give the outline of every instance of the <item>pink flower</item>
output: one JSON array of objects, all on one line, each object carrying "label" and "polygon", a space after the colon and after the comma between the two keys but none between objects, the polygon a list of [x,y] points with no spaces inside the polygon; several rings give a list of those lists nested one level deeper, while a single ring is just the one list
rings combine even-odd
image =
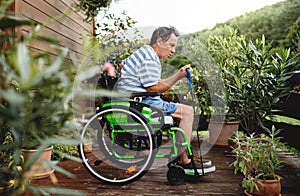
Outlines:
[{"label": "pink flower", "polygon": [[103,66],[108,75],[112,77],[115,77],[115,68],[113,64],[109,62],[105,62]]}]

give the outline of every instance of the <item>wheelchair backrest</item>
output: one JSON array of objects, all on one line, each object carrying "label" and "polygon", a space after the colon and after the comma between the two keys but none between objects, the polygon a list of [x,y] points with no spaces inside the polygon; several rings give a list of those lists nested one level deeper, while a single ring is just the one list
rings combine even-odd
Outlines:
[{"label": "wheelchair backrest", "polygon": [[112,90],[113,90],[113,89],[115,85],[118,80],[118,78],[117,77],[113,77],[109,76],[105,73],[102,73],[101,76],[98,81],[97,86],[105,89]]},{"label": "wheelchair backrest", "polygon": [[[160,124],[160,125],[164,124],[164,115],[162,111],[158,109],[147,104],[141,103],[143,102],[133,101],[136,99],[130,99],[126,101],[121,101],[113,100],[108,97],[103,97],[105,98],[102,98],[103,103],[102,107],[112,106],[116,104],[117,105],[119,104],[124,105],[124,104],[127,106],[135,109],[145,116],[146,119],[152,124]],[[109,90],[113,90],[115,85],[118,80],[118,78],[109,76],[104,72],[105,73],[102,73],[98,80],[97,84],[98,88],[103,88]],[[152,96],[151,93],[147,92],[149,93],[142,93],[141,95],[137,95],[137,97],[141,96],[145,94],[145,95],[150,94],[147,96]]]}]

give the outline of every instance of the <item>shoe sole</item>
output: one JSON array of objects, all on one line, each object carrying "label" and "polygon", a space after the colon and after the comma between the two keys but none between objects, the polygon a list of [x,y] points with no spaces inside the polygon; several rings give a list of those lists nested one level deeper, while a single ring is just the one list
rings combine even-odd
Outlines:
[{"label": "shoe sole", "polygon": [[[198,175],[205,175],[207,173],[213,172],[217,169],[216,168],[215,166],[211,166],[211,167],[204,168],[202,171],[202,168],[198,169],[197,168],[197,172],[200,174]],[[186,175],[194,175],[194,171],[195,173],[194,169],[184,169]]]},{"label": "shoe sole", "polygon": [[[208,167],[212,166],[212,161],[210,160],[202,160],[203,166],[204,167]],[[195,160],[195,163],[197,161],[199,165],[200,163],[201,165],[201,161],[200,160]],[[183,168],[186,169],[190,169],[188,168]],[[202,169],[202,164],[201,167]]]}]

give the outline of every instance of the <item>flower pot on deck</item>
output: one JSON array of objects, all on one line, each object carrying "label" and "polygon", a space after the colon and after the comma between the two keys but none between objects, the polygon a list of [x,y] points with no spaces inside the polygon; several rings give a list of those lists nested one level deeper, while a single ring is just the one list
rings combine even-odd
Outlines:
[{"label": "flower pot on deck", "polygon": [[[32,164],[31,165],[30,170],[28,173],[29,176],[28,177],[32,179],[39,179],[48,177],[50,174],[54,172],[54,170],[48,166],[45,162],[50,162],[51,160],[51,158],[53,146],[50,147],[45,149],[44,150],[40,155],[38,159]],[[35,154],[38,150],[36,149],[22,149],[22,154],[24,158],[24,159],[25,164],[27,160]]]},{"label": "flower pot on deck", "polygon": [[228,146],[228,138],[232,136],[234,133],[238,131],[239,123],[238,121],[221,122],[217,121],[210,121],[209,126],[208,124],[209,136],[209,143],[210,143],[217,146]]},{"label": "flower pot on deck", "polygon": [[[281,194],[281,185],[280,178],[278,175],[278,178],[273,180],[268,180],[256,179],[257,183],[255,184],[258,186],[258,190],[254,189],[255,190],[251,193],[247,192],[247,190],[244,190],[245,195],[250,196],[280,196]],[[259,182],[261,183],[258,183]]]}]

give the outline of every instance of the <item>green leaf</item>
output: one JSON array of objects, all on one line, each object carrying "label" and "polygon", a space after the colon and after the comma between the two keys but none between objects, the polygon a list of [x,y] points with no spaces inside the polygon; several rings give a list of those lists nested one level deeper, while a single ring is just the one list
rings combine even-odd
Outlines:
[{"label": "green leaf", "polygon": [[4,91],[1,89],[0,88],[0,92],[5,100],[8,100],[8,102],[14,105],[18,105],[23,103],[25,101],[25,97],[24,97],[15,91],[11,89],[6,91]]},{"label": "green leaf", "polygon": [[42,193],[42,195],[49,195],[49,193],[51,193],[57,195],[64,195],[81,196],[85,195],[87,194],[83,191],[71,189],[63,188],[42,186],[29,186],[30,190],[37,195],[40,195],[37,193]]},{"label": "green leaf", "polygon": [[277,115],[269,115],[271,116],[267,116],[266,119],[271,121],[280,123],[284,123],[297,126],[300,126],[300,120],[295,118],[285,116]]}]

